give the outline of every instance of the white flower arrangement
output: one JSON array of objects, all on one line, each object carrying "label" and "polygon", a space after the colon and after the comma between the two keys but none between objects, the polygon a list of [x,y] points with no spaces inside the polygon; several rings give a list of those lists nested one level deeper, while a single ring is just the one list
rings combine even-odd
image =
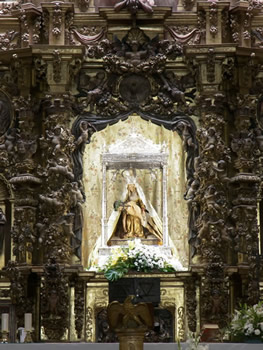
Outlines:
[{"label": "white flower arrangement", "polygon": [[[206,344],[202,345],[201,343],[200,345],[201,337],[201,336],[195,333],[189,333],[185,344],[184,350],[208,350],[208,345]],[[178,350],[182,350],[182,348],[180,340],[177,341],[178,346]]]},{"label": "white flower arrangement", "polygon": [[233,336],[235,340],[244,341],[247,339],[256,339],[263,342],[263,303],[259,301],[259,303],[252,306],[243,305],[240,310],[235,310],[234,315],[231,321],[228,333]]},{"label": "white flower arrangement", "polygon": [[152,270],[157,270],[165,272],[172,272],[184,269],[178,259],[173,257],[169,258],[161,251],[160,247],[156,246],[143,245],[140,239],[135,239],[128,242],[128,247],[116,247],[111,250],[111,255],[102,261],[101,260],[95,270],[97,271],[104,272],[105,277],[110,281],[114,281],[120,278],[130,270],[141,272],[149,272]]}]

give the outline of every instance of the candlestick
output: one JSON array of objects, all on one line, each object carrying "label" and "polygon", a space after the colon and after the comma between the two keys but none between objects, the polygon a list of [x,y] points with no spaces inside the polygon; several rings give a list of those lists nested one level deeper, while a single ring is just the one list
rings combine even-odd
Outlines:
[{"label": "candlestick", "polygon": [[9,341],[9,332],[4,330],[2,332],[2,336],[1,343],[8,343]]},{"label": "candlestick", "polygon": [[25,313],[24,316],[25,330],[28,331],[32,331],[32,313]]},{"label": "candlestick", "polygon": [[9,314],[7,313],[2,313],[2,321],[1,328],[2,332],[9,332]]},{"label": "candlestick", "polygon": [[26,336],[24,342],[25,343],[32,343],[33,342],[32,337],[32,331],[28,331],[30,330],[26,331]]}]

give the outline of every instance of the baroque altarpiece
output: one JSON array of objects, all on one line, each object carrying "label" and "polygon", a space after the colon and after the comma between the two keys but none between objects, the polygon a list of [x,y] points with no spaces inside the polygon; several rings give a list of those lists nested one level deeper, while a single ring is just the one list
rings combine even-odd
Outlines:
[{"label": "baroque altarpiece", "polygon": [[[127,277],[160,278],[160,300],[156,317],[161,331],[147,335],[147,341],[173,341],[177,338],[183,340],[188,331],[199,332],[206,323],[224,328],[238,302],[257,303],[262,285],[263,213],[262,198],[263,152],[263,5],[261,1],[136,0],[0,1],[0,275],[0,309],[10,315],[10,340],[15,341],[17,328],[24,327],[24,313],[33,313],[34,341],[117,341],[109,330],[106,317],[109,291],[108,283],[103,274],[87,269],[112,252],[112,247],[125,245],[131,239],[138,236],[144,244],[158,246],[168,255],[175,256],[183,268],[173,273],[132,274]],[[147,209],[147,216],[142,226],[132,213],[140,211],[139,215]],[[126,215],[115,210],[129,202]]]}]

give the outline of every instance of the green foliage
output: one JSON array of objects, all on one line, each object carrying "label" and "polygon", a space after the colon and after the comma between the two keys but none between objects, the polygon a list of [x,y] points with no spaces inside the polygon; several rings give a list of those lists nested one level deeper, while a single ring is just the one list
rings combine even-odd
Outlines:
[{"label": "green foliage", "polygon": [[124,274],[124,270],[116,269],[108,269],[104,274],[107,279],[112,282],[113,282],[121,278],[122,278],[125,273]]},{"label": "green foliage", "polygon": [[[156,270],[164,272],[174,272],[177,265],[173,266],[165,255],[161,252],[159,247],[152,247],[141,244],[140,240],[129,241],[128,247],[120,247],[112,249],[112,253],[106,262],[98,271],[104,272],[105,277],[110,281],[115,281],[121,278],[130,271],[139,271],[147,273]],[[179,261],[178,263],[178,267],[181,268]]]}]

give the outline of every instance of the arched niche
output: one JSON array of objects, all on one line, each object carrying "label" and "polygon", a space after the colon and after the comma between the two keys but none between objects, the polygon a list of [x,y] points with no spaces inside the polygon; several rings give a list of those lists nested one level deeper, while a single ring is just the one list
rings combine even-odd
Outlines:
[{"label": "arched niche", "polygon": [[[183,265],[187,267],[189,260],[189,253],[188,238],[189,234],[188,219],[188,210],[186,202],[184,200],[184,194],[189,183],[193,178],[193,159],[197,152],[197,147],[190,147],[190,139],[196,144],[195,133],[195,125],[192,119],[188,117],[184,117],[175,115],[167,120],[161,120],[156,117],[133,113],[107,120],[90,115],[80,116],[73,125],[72,131],[77,139],[80,134],[79,125],[84,120],[99,132],[94,133],[90,140],[88,146],[82,147],[73,155],[75,168],[75,175],[77,179],[83,181],[84,189],[86,200],[83,206],[84,219],[82,237],[82,264],[87,267],[89,255],[93,252],[100,235],[101,235],[102,185],[102,171],[100,158],[106,143],[109,144],[115,142],[125,134],[127,136],[131,130],[135,130],[144,135],[148,135],[149,139],[154,138],[154,142],[158,144],[163,142],[170,143],[168,147],[169,151],[169,167],[173,169],[176,175],[169,178],[168,193],[168,222],[174,222],[169,229],[170,240],[169,244],[174,246],[178,251]],[[177,150],[172,150],[171,146],[173,143],[177,145]]]},{"label": "arched niche", "polygon": [[12,214],[12,194],[10,186],[5,178],[0,174],[0,268],[4,267],[8,262],[11,258],[12,253],[11,252],[11,236]]}]

